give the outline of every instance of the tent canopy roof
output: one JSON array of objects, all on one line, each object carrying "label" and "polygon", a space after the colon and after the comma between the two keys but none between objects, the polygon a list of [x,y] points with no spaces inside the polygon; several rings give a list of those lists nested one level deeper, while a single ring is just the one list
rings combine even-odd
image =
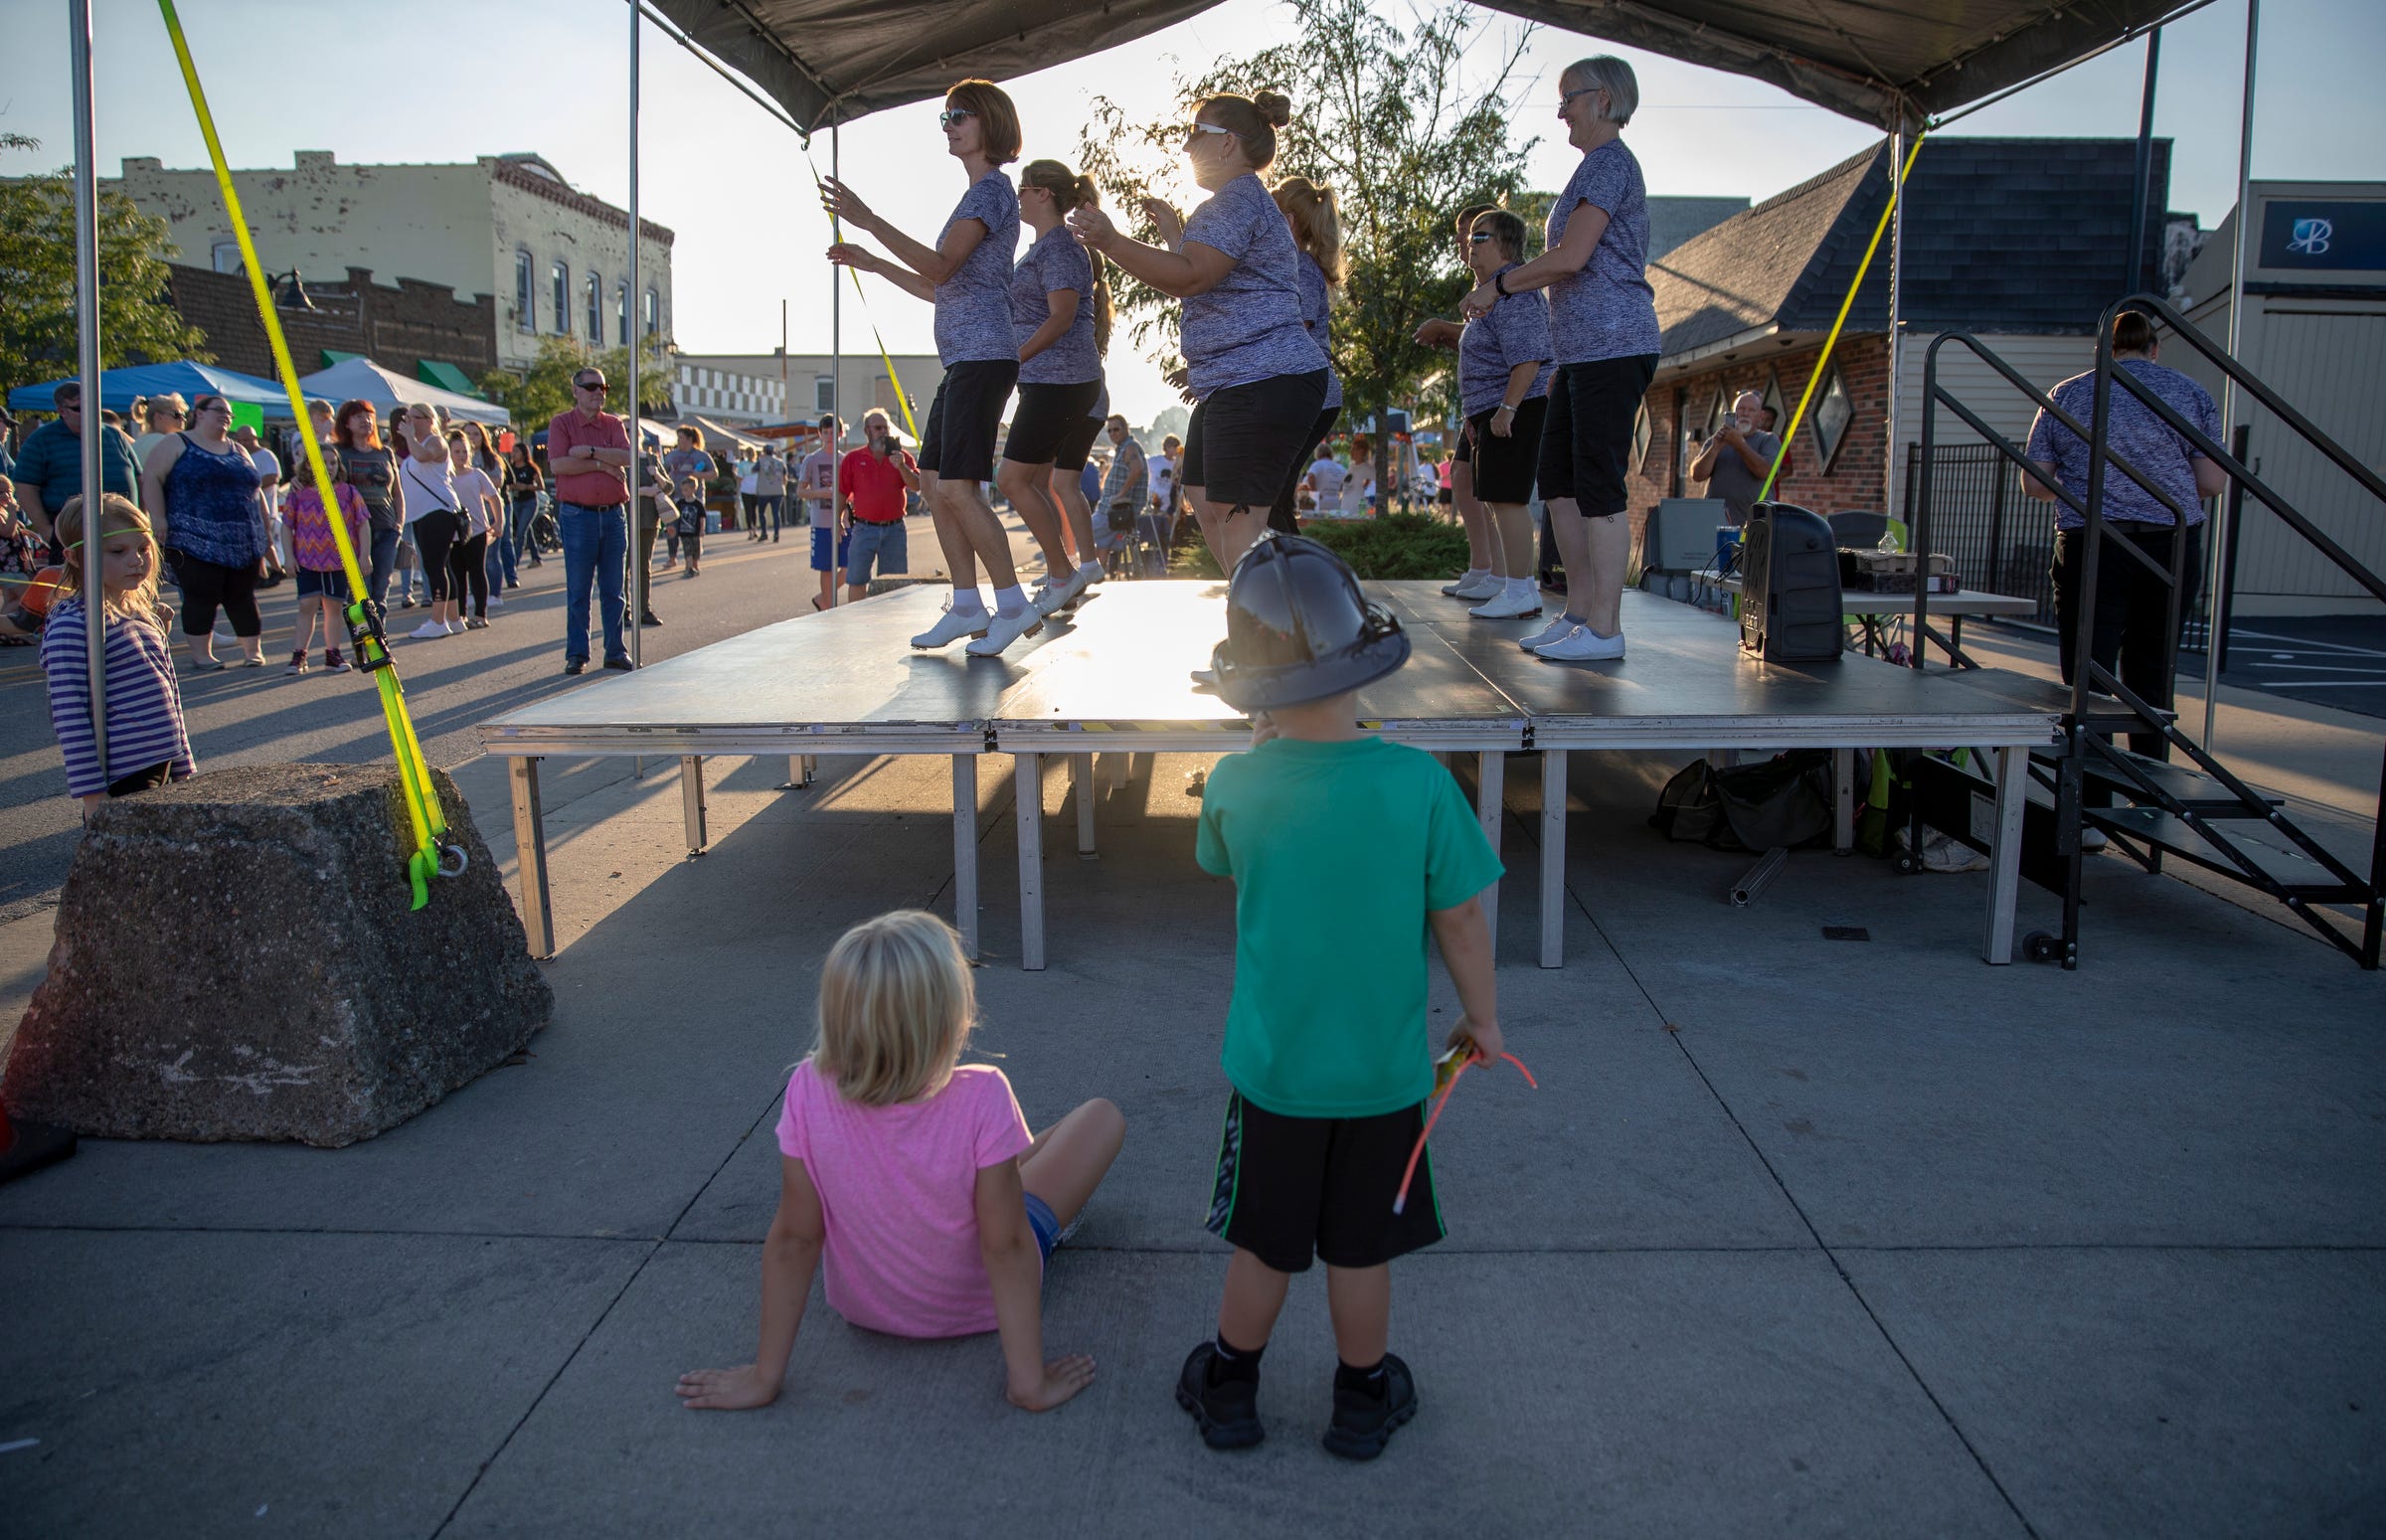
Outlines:
[{"label": "tent canopy roof", "polygon": [[[1944,113],[2043,74],[2204,3],[2200,0],[1807,0],[1786,7],[1773,0],[1484,0],[1492,9],[1768,82],[1796,96],[1884,128],[1897,121],[1901,101],[1908,119]],[[929,26],[918,7],[857,7],[848,0],[651,0],[656,9],[785,107],[806,130],[937,95],[966,75],[1005,80],[1125,43],[1208,9],[1216,0],[940,0]]]},{"label": "tent canopy roof", "polygon": [[364,357],[354,357],[302,378],[299,385],[307,394],[333,400],[359,399],[372,403],[384,416],[392,405],[422,401],[441,409],[448,418],[504,427],[510,420],[506,410],[489,402],[451,392],[383,367]]},{"label": "tent canopy roof", "polygon": [[[277,383],[186,360],[159,364],[121,367],[102,372],[100,387],[101,409],[123,412],[139,397],[178,392],[187,402],[203,394],[220,394],[232,403],[257,406],[276,418],[288,418],[288,396]],[[76,377],[12,389],[7,404],[12,411],[53,412],[55,388]]]}]

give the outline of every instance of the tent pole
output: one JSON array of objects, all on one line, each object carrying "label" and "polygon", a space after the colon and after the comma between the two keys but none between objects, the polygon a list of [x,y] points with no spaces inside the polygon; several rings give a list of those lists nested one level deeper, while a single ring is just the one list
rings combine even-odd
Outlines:
[{"label": "tent pole", "polygon": [[645,336],[646,316],[639,270],[639,155],[640,12],[635,4],[629,7],[628,134],[628,212],[629,255],[627,268],[635,315],[626,362],[628,435],[631,457],[624,549],[624,601],[630,609],[627,626],[630,657],[633,670],[642,663],[641,631],[648,600],[641,588],[646,566],[638,535],[641,518],[642,413],[640,402],[639,361]]},{"label": "tent pole", "polygon": [[[1902,188],[1907,134],[1905,105],[1901,98],[1897,106],[1898,118],[1892,134],[1888,167],[1891,180],[1891,219],[1887,342],[1887,383],[1884,428],[1887,440],[1884,458],[1883,513],[1898,509],[1898,410],[1900,385],[1900,320],[1903,207]],[[1911,543],[1914,509],[1904,509]],[[1919,656],[1920,638],[1914,641]]]},{"label": "tent pole", "polygon": [[[83,424],[80,442],[84,499],[83,569],[88,699],[94,751],[104,775],[107,759],[105,704],[106,623],[101,562],[91,555],[98,550],[104,485],[101,455],[103,406],[96,217],[94,101],[89,0],[69,0],[74,120],[78,369],[82,387]],[[59,508],[49,508],[55,540]]]},{"label": "tent pole", "polygon": [[[841,430],[844,423],[841,398],[841,291],[844,269],[832,263],[829,268],[832,286],[832,364],[830,382],[830,413],[836,417]],[[839,135],[837,117],[831,114],[831,176],[841,183],[841,168],[839,162]],[[832,216],[832,241],[841,241],[841,232]],[[823,444],[823,448],[835,453],[833,445]]]},{"label": "tent pole", "polygon": [[[2250,206],[2250,160],[2255,119],[2259,11],[2260,0],[2247,0],[2247,26],[2243,72],[2238,181],[2231,273],[2227,350],[2232,360],[2242,363],[2241,351],[2247,235],[2253,216]],[[2223,498],[2216,504],[2213,526],[2208,533],[2213,559],[2207,561],[2208,592],[2203,743],[2208,752],[2215,742],[2218,670],[2213,664],[2223,649],[2210,631],[2224,610],[2223,582],[2232,576],[2217,555],[2228,548],[2231,499]],[[2224,440],[2236,428],[2237,393],[2233,378],[2224,381],[2221,415]]]},{"label": "tent pole", "polygon": [[2141,95],[2140,118],[2134,153],[2132,207],[2130,244],[2125,268],[2125,292],[2135,292],[2146,284],[2144,250],[2147,222],[2146,204],[2150,180],[2150,147],[2157,79],[2160,28],[2148,32]]}]

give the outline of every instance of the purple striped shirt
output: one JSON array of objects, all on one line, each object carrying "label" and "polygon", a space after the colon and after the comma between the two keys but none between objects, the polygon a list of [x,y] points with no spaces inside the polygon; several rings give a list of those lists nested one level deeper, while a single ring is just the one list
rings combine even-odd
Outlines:
[{"label": "purple striped shirt", "polygon": [[99,760],[89,713],[85,608],[78,596],[57,603],[42,630],[41,659],[46,672],[50,709],[68,774],[68,795],[78,797],[105,791],[111,781],[164,763],[173,766],[169,778],[184,778],[196,772],[168,640],[155,625],[109,616],[105,628],[106,765]]}]

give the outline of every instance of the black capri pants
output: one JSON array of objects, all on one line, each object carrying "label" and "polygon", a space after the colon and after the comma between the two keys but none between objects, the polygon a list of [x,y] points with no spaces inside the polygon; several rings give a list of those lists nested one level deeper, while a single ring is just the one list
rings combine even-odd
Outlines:
[{"label": "black capri pants", "polygon": [[410,527],[418,549],[431,601],[437,603],[461,596],[461,587],[451,582],[455,575],[452,565],[453,548],[462,532],[461,517],[452,510],[435,509],[415,520]]},{"label": "black capri pants", "polygon": [[[1584,517],[1601,517],[1623,513],[1629,504],[1627,482],[1633,426],[1655,371],[1657,355],[1643,355],[1559,365],[1550,388],[1539,461],[1539,488],[1544,499],[1573,498]],[[1477,469],[1477,498],[1484,498]]]},{"label": "black capri pants", "polygon": [[1050,464],[1057,469],[1081,469],[1093,436],[1089,427],[1074,464],[1061,464],[1078,426],[1094,424],[1087,414],[1099,400],[1103,383],[1098,380],[1065,384],[1023,383],[1017,387],[1017,404],[1002,458],[1025,465]]},{"label": "black capri pants", "polygon": [[236,637],[249,638],[261,635],[261,619],[255,596],[256,578],[254,567],[229,567],[174,550],[169,553],[182,598],[182,623],[185,636],[202,637],[211,634],[219,608],[230,618]]},{"label": "black capri pants", "polygon": [[918,466],[947,480],[982,482],[992,478],[1003,410],[1012,393],[1019,367],[1016,361],[982,360],[956,363],[946,371],[933,401],[925,427]]},{"label": "black capri pants", "polygon": [[1218,390],[1199,403],[1189,421],[1183,460],[1183,485],[1201,487],[1207,502],[1247,508],[1273,507],[1287,474],[1296,468],[1309,431],[1321,412],[1329,373],[1322,369],[1303,374],[1277,376]]},{"label": "black capri pants", "polygon": [[1500,437],[1489,430],[1496,409],[1469,417],[1461,442],[1469,447],[1474,498],[1484,504],[1524,504],[1532,500],[1537,466],[1543,445],[1549,397],[1529,398],[1518,407],[1508,437]]}]

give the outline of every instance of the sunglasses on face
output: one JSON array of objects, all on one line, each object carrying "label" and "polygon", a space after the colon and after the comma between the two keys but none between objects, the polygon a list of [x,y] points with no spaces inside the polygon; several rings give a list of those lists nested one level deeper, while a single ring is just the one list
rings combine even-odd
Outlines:
[{"label": "sunglasses on face", "polygon": [[1231,131],[1220,126],[1197,122],[1187,125],[1185,137],[1186,148],[1191,148],[1205,135],[1212,135],[1234,138],[1239,137]]},{"label": "sunglasses on face", "polygon": [[1470,244],[1480,244],[1489,242],[1494,239],[1493,234],[1488,232],[1473,232],[1468,235],[1467,239]]},{"label": "sunglasses on face", "polygon": [[949,127],[978,114],[972,109],[961,108],[948,108],[939,112],[937,121],[941,127]]},{"label": "sunglasses on face", "polygon": [[601,395],[608,393],[608,387],[606,383],[601,381],[596,382],[575,381],[575,389],[592,392]]}]

